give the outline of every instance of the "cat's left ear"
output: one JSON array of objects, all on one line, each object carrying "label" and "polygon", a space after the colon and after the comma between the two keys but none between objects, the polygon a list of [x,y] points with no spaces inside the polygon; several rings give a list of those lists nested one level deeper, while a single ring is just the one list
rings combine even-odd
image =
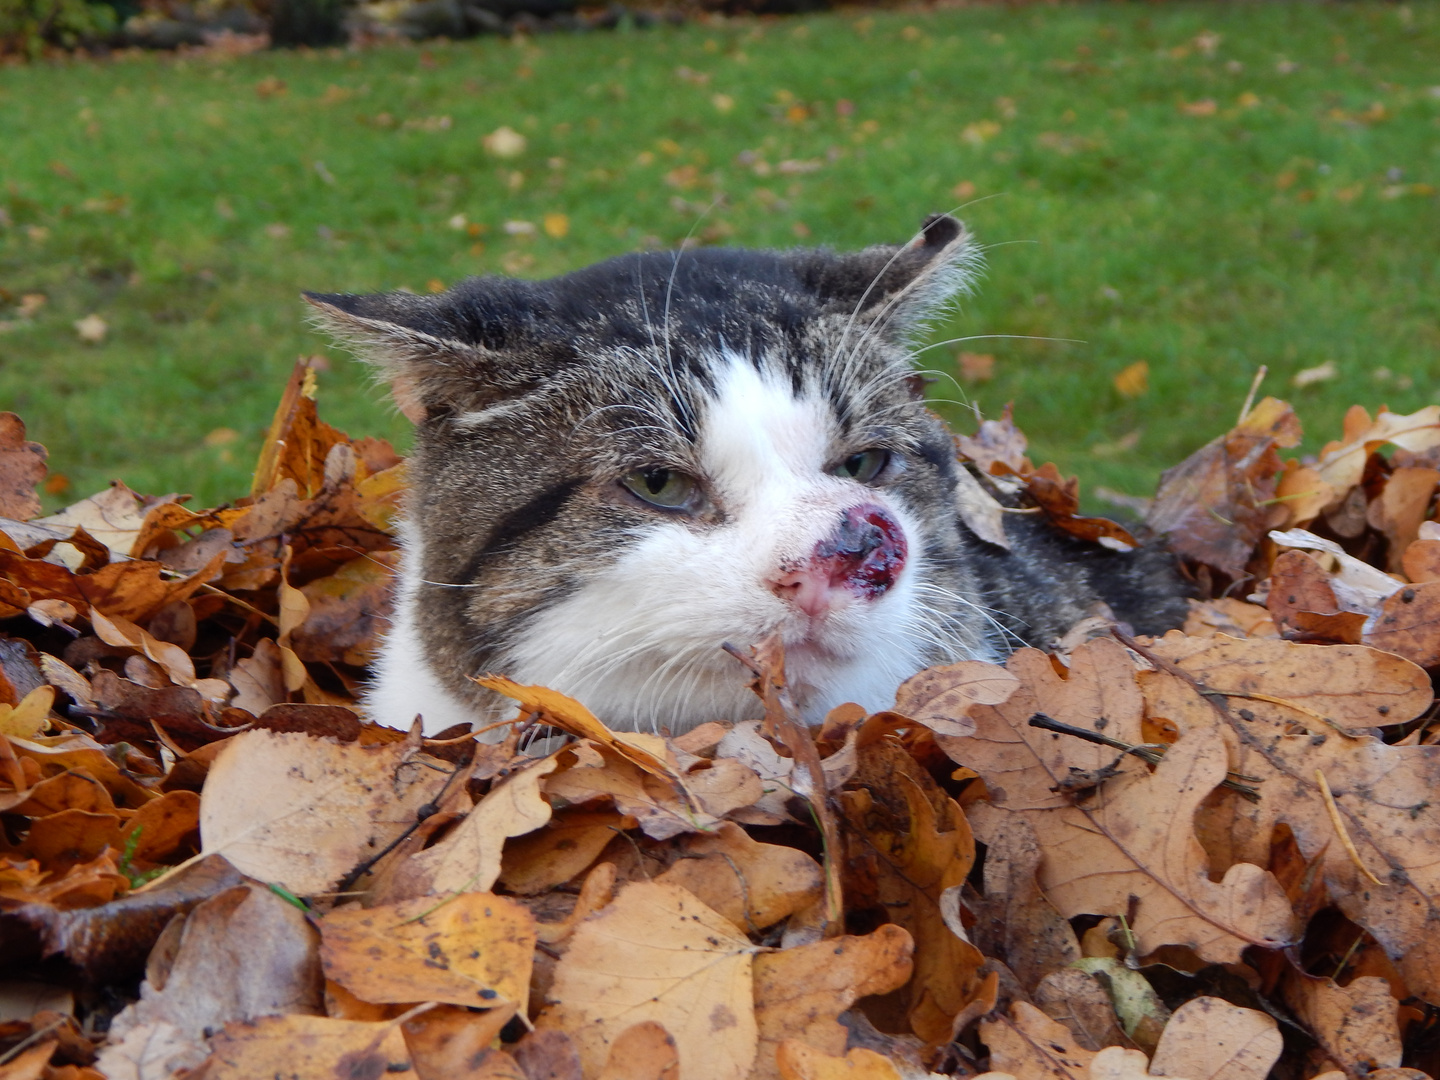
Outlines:
[{"label": "cat's left ear", "polygon": [[527,282],[474,278],[441,295],[423,296],[401,292],[364,295],[304,293],[304,299],[316,310],[316,322],[377,369],[390,385],[399,410],[415,423],[440,414],[485,407],[524,393],[552,373],[556,362],[542,351],[526,347],[523,330],[530,286]]},{"label": "cat's left ear", "polygon": [[854,253],[839,254],[818,250],[796,252],[797,271],[815,291],[819,299],[835,313],[860,323],[883,326],[885,335],[903,339],[958,296],[968,292],[982,265],[980,253],[962,222],[946,213],[927,216],[919,232],[907,244],[874,246]]}]

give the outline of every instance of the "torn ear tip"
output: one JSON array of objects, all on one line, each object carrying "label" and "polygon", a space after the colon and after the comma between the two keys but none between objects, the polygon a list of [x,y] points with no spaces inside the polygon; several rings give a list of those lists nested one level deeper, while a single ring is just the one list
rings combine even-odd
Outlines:
[{"label": "torn ear tip", "polygon": [[965,232],[965,226],[961,221],[946,212],[927,215],[922,226],[925,247],[940,248],[948,246],[962,237]]}]

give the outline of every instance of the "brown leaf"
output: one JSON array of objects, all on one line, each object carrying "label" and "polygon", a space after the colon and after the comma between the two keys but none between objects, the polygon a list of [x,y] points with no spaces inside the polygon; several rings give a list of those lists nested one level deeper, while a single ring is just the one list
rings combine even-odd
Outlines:
[{"label": "brown leaf", "polygon": [[545,825],[551,814],[550,804],[540,796],[540,786],[557,765],[554,755],[520,770],[494,786],[458,827],[437,844],[411,857],[397,871],[383,898],[389,901],[456,892],[488,893],[501,873],[503,844],[507,838],[525,835]]},{"label": "brown leaf", "polygon": [[1281,470],[1277,447],[1293,446],[1300,440],[1300,426],[1288,404],[1266,397],[1231,432],[1208,443],[1179,465],[1165,472],[1145,523],[1150,530],[1167,537],[1176,553],[1218,570],[1234,581],[1243,577],[1253,548],[1271,525],[1269,508],[1276,491],[1276,474]]},{"label": "brown leaf", "polygon": [[558,813],[542,827],[514,839],[504,847],[499,882],[510,892],[525,896],[544,893],[584,872],[618,834],[636,825],[635,819],[617,813],[568,810]]},{"label": "brown leaf", "polygon": [[926,669],[902,683],[896,695],[896,711],[941,734],[960,736],[974,734],[974,725],[967,715],[971,705],[999,705],[1019,686],[1019,681],[1002,666],[978,661],[961,661],[951,665]]},{"label": "brown leaf", "polygon": [[362,668],[374,659],[379,631],[389,625],[391,608],[389,596],[399,552],[374,552],[347,562],[332,574],[309,583],[300,590],[309,602],[305,619],[291,636],[291,644],[298,656],[306,662],[343,663]]},{"label": "brown leaf", "polygon": [[124,839],[127,843],[133,838],[135,845],[131,856],[134,861],[155,862],[174,852],[187,837],[199,830],[200,797],[192,791],[173,790],[141,806],[124,826]]},{"label": "brown leaf", "polygon": [[1297,1017],[1314,1036],[1329,1057],[1353,1076],[1364,1076],[1378,1069],[1398,1067],[1401,1063],[1402,1047],[1398,1022],[1399,1003],[1393,998],[1385,979],[1369,976],[1361,977],[1342,987],[1328,979],[1309,976],[1294,970],[1287,972],[1281,987],[1282,997]]},{"label": "brown leaf", "polygon": [[698,808],[689,797],[682,782],[657,777],[626,758],[607,748],[600,757],[600,764],[574,766],[546,780],[544,790],[550,798],[579,806],[600,799],[610,799],[618,812],[634,818],[646,835],[658,840],[665,840],[690,831],[715,828],[719,823],[718,819]]},{"label": "brown leaf", "polygon": [[427,766],[407,743],[370,746],[338,743],[302,735],[255,730],[231,738],[212,765],[202,794],[201,815],[202,851],[222,854],[241,871],[262,880],[279,882],[298,894],[313,894],[331,888],[360,860],[376,853],[414,824],[418,808],[433,799],[445,784],[449,771]]},{"label": "brown leaf", "polygon": [[132,1032],[152,1031],[161,1024],[177,1033],[167,1037],[169,1068],[198,1065],[206,1056],[205,1039],[209,1032],[231,1021],[249,1020],[275,1013],[320,1013],[321,987],[317,957],[318,936],[301,911],[263,886],[249,882],[207,900],[190,912],[178,934],[178,948],[167,972],[150,971],[138,1002],[117,1014],[110,1029],[110,1044],[100,1055],[99,1068],[111,1076],[126,1062],[135,1062],[135,1045],[128,1038]]},{"label": "brown leaf", "polygon": [[526,1002],[535,942],[534,916],[519,902],[485,892],[465,892],[441,902],[429,896],[369,908],[347,907],[332,911],[319,922],[325,974],[362,1000],[380,1004],[431,1001],[481,1008]]},{"label": "brown leaf", "polygon": [[[1370,736],[1347,737],[1314,713],[1281,699],[1233,701],[1221,708],[1213,697],[1202,697],[1189,682],[1165,671],[1144,675],[1147,701],[1187,732],[1211,727],[1232,742],[1231,769],[1254,778],[1263,796],[1257,803],[1241,799],[1231,792],[1216,793],[1201,818],[1207,848],[1221,860],[1268,858],[1277,821],[1290,825],[1306,861],[1323,857],[1325,883],[1339,908],[1378,939],[1414,992],[1428,1000],[1440,998],[1440,951],[1423,928],[1440,918],[1440,870],[1429,853],[1439,813],[1430,796],[1440,780],[1440,746],[1390,746]],[[1357,689],[1355,712],[1374,715],[1379,707]],[[1318,655],[1323,679],[1330,669],[1324,658],[1344,646],[1331,646]],[[1156,656],[1174,652],[1181,642],[1167,637]],[[1387,687],[1377,679],[1377,699],[1385,702]],[[1328,800],[1321,789],[1321,777],[1332,794]],[[1301,667],[1294,682],[1311,673]],[[1295,650],[1322,648],[1292,645]]]},{"label": "brown leaf", "polygon": [[9,412],[0,412],[0,516],[25,521],[41,513],[42,504],[34,489],[45,479],[47,452],[39,443],[25,441],[26,427],[17,414]]},{"label": "brown leaf", "polygon": [[418,1080],[400,1027],[393,1022],[359,1022],[316,1016],[291,1015],[263,1017],[254,1021],[230,1023],[210,1040],[214,1049],[205,1066],[205,1080],[253,1080],[261,1076],[380,1077],[396,1080]]},{"label": "brown leaf", "polygon": [[1373,628],[1364,637],[1365,643],[1402,657],[1425,668],[1440,667],[1440,581],[1399,589],[1384,600]]},{"label": "brown leaf", "polygon": [[981,423],[975,436],[958,436],[955,443],[961,456],[975,463],[985,474],[1022,474],[1030,471],[1030,466],[1025,454],[1028,445],[1025,436],[1013,422],[1011,405],[1007,404],[1000,420],[988,420]]},{"label": "brown leaf", "polygon": [[786,1039],[797,1039],[822,1052],[839,1055],[846,1049],[846,1028],[836,1019],[861,997],[891,992],[903,986],[912,977],[915,942],[904,929],[889,923],[867,936],[842,936],[757,956],[754,968],[754,1002],[760,1043],[751,1080],[769,1080],[783,1073],[776,1059],[777,1050]]},{"label": "brown leaf", "polygon": [[1359,406],[1352,406],[1345,416],[1345,431],[1342,440],[1329,443],[1322,449],[1316,468],[1320,478],[1332,494],[1328,505],[1334,505],[1352,488],[1361,482],[1369,455],[1384,445],[1391,444],[1416,453],[1440,446],[1440,406],[1432,405],[1408,415],[1396,414],[1382,408],[1372,422],[1367,412]]},{"label": "brown leaf", "polygon": [[680,858],[655,880],[684,887],[739,928],[750,932],[768,927],[821,898],[824,877],[820,866],[806,854],[786,846],[758,843],[738,826],[726,821],[714,833],[685,836],[677,840]]},{"label": "brown leaf", "polygon": [[1054,463],[1047,463],[1038,469],[1023,474],[1027,493],[1046,514],[1051,524],[1060,530],[1083,541],[1100,544],[1115,550],[1128,551],[1138,547],[1139,543],[1129,531],[1119,524],[1106,518],[1079,516],[1079,483],[1077,477],[1063,478]]},{"label": "brown leaf", "polygon": [[1404,551],[1417,537],[1420,524],[1426,519],[1431,501],[1440,480],[1440,471],[1430,468],[1401,466],[1394,469],[1386,480],[1380,494],[1369,502],[1366,515],[1369,525],[1384,534],[1388,543],[1388,562],[1385,568],[1394,573],[1402,572]]},{"label": "brown leaf", "polygon": [[1403,723],[1423,713],[1434,699],[1429,680],[1414,664],[1364,646],[1318,646],[1275,640],[1238,640],[1219,635],[1204,639],[1187,638],[1173,631],[1154,647],[1157,654],[1179,666],[1211,690],[1231,696],[1233,708],[1246,704],[1244,699],[1277,698],[1293,704],[1295,711],[1319,718],[1342,729],[1365,730],[1377,725]]},{"label": "brown leaf", "polygon": [[733,925],[679,886],[634,881],[622,888],[613,903],[578,927],[557,966],[551,996],[555,1003],[536,1020],[539,1027],[566,1031],[575,1042],[587,1075],[599,1074],[617,1037],[636,1022],[653,1019],[675,1038],[683,1080],[744,1080],[756,1057],[757,1035],[752,986],[752,959],[757,950]]},{"label": "brown leaf", "polygon": [[1048,973],[1033,990],[1034,1003],[1049,1016],[1065,1025],[1083,1049],[1097,1051],[1109,1045],[1128,1045],[1131,1041],[1122,1030],[1109,994],[1096,975],[1073,968],[1066,968]]},{"label": "brown leaf", "polygon": [[1019,1078],[1048,1077],[1057,1080],[1090,1080],[1090,1066],[1096,1055],[1078,1045],[1067,1028],[1027,1003],[1017,1002],[1011,1005],[1009,1014],[982,1021],[979,1027],[980,1040],[990,1049],[992,1070]]},{"label": "brown leaf", "polygon": [[[1074,931],[1041,891],[1037,874],[1044,853],[1030,824],[1018,816],[1002,830],[990,836],[984,864],[984,895],[971,904],[976,920],[971,930],[972,940],[984,954],[1002,960],[1026,989],[1033,989],[1051,972],[1062,971],[1082,956]],[[1098,1050],[1105,1043],[1090,1047]]]},{"label": "brown leaf", "polygon": [[[1132,756],[1116,761],[1116,751],[1071,737],[1057,737],[1028,724],[1036,713],[1131,744],[1141,743],[1141,696],[1125,649],[1112,639],[1098,639],[1075,649],[1068,678],[1061,678],[1045,655],[1031,649],[1015,653],[1007,666],[1025,684],[1004,705],[976,707],[977,735],[963,739],[939,738],[948,755],[981,773],[990,794],[990,803],[973,805],[969,815],[982,841],[999,834],[1011,814],[1026,815],[1047,854],[1041,869],[1041,887],[1063,915],[1127,913],[1141,955],[1168,943],[1186,945],[1208,960],[1235,961],[1246,944],[1282,944],[1294,936],[1292,912],[1278,883],[1257,865],[1237,862],[1218,883],[1208,877],[1206,856],[1194,834],[1194,811],[1228,771],[1226,747],[1218,731],[1190,731],[1169,748],[1153,775]],[[1094,774],[1115,769],[1093,798],[1077,799],[1065,787],[1075,774]]]},{"label": "brown leaf", "polygon": [[612,1045],[608,1059],[597,1080],[680,1080],[680,1064],[675,1043],[663,1026],[653,1021],[643,1021],[621,1032]]},{"label": "brown leaf", "polygon": [[785,1080],[901,1080],[901,1075],[894,1065],[878,1053],[862,1048],[851,1049],[843,1058],[827,1055],[798,1040],[788,1039],[781,1043],[776,1055],[779,1068],[779,1075]]},{"label": "brown leaf", "polygon": [[1159,1076],[1182,1076],[1197,1080],[1265,1080],[1283,1050],[1283,1039],[1275,1021],[1266,1013],[1236,1006],[1215,997],[1197,997],[1180,1006],[1167,1024],[1150,1064],[1150,1072]]},{"label": "brown leaf", "polygon": [[583,1080],[579,1057],[572,1041],[564,1032],[550,1029],[539,1029],[528,1032],[514,1048],[513,1055],[522,1067],[529,1080]]},{"label": "brown leaf", "polygon": [[907,755],[884,742],[862,750],[862,762],[869,761],[856,779],[868,787],[842,793],[841,802],[845,827],[847,890],[856,905],[868,901],[883,909],[887,918],[913,936],[916,953],[914,977],[903,996],[903,1011],[913,1032],[931,1044],[949,1040],[953,1018],[981,991],[983,957],[974,945],[956,935],[945,922],[940,903],[943,892],[964,882],[975,859],[974,837],[958,805],[940,795],[933,804],[921,785],[918,772]]},{"label": "brown leaf", "polygon": [[1272,566],[1267,606],[1277,626],[1295,636],[1353,644],[1360,642],[1366,617],[1363,613],[1343,611],[1330,584],[1330,577],[1313,558],[1297,549],[1281,552]]}]

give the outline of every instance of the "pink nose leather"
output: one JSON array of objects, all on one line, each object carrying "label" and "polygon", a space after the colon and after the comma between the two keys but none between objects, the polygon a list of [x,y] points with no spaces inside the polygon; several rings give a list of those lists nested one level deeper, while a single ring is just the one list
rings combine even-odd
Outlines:
[{"label": "pink nose leather", "polygon": [[775,594],[793,603],[808,616],[815,617],[828,611],[837,593],[843,591],[864,599],[874,599],[894,585],[903,569],[908,549],[903,529],[887,511],[875,504],[864,504],[844,510],[834,532],[816,545],[810,557],[797,566],[786,568],[770,583]]}]

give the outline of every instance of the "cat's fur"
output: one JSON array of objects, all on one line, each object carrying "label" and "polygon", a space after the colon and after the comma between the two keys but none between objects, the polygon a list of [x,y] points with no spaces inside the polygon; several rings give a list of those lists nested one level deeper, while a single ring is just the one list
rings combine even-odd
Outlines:
[{"label": "cat's fur", "polygon": [[[960,222],[936,215],[910,243],[853,252],[720,250],[630,254],[545,282],[475,277],[442,295],[308,295],[330,328],[382,367],[417,425],[394,624],[384,643],[368,705],[375,719],[403,726],[422,713],[427,731],[507,716],[511,710],[470,676],[493,671],[572,694],[616,728],[675,730],[756,713],[744,671],[721,644],[749,645],[778,630],[786,641],[791,689],[812,722],[844,700],[885,709],[902,679],[927,666],[963,658],[1000,659],[1019,641],[1045,644],[1102,600],[1139,631],[1161,631],[1183,619],[1182,590],[1163,552],[1115,553],[1062,537],[1035,515],[1006,515],[1011,551],[978,540],[956,513],[957,464],[951,434],[919,395],[909,343],[924,320],[969,286],[979,260]],[[695,477],[690,506],[659,508],[635,493],[637,469],[651,478]],[[887,460],[881,473],[861,483],[848,470]]]}]

